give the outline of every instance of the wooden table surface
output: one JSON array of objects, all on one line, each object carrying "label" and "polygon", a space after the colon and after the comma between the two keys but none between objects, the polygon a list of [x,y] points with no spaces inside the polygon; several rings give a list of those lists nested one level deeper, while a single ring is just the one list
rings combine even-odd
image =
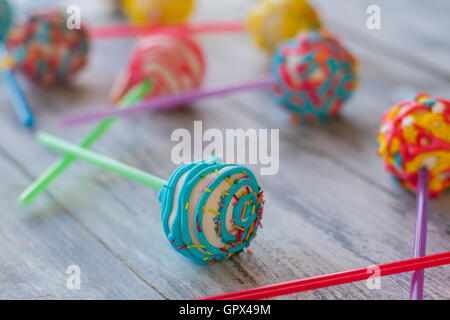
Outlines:
[{"label": "wooden table surface", "polygon": [[[31,206],[22,209],[16,202],[18,195],[60,155],[36,143],[32,132],[17,124],[3,85],[0,93],[0,299],[187,299],[411,258],[415,218],[415,197],[395,184],[383,170],[381,160],[376,157],[376,132],[382,112],[409,94],[424,91],[436,96],[449,97],[450,73],[449,1],[445,0],[422,1],[416,0],[349,0],[343,1],[315,0],[325,22],[360,59],[361,86],[338,119],[325,126],[294,126],[289,123],[288,114],[273,101],[271,92],[251,92],[204,101],[182,110],[123,118],[92,149],[145,170],[167,178],[176,167],[170,160],[172,130],[179,128],[193,129],[193,120],[202,120],[204,128],[280,128],[280,172],[274,176],[262,176],[258,178],[265,191],[267,201],[262,229],[250,248],[254,251],[225,262],[204,266],[197,265],[172,250],[161,228],[160,208],[155,191],[81,162],[76,162]],[[126,62],[133,40],[100,40],[93,44],[90,65],[70,87],[47,91],[34,87],[21,78],[38,121],[36,130],[44,130],[76,142],[89,131],[92,124],[63,129],[58,122],[60,117],[74,111],[87,111],[104,104],[115,76]],[[208,58],[207,86],[255,78],[267,69],[269,58],[254,47],[244,34],[198,36]],[[411,273],[382,278],[380,290],[369,290],[364,282],[286,296],[285,299],[408,299]],[[427,252],[431,254],[450,250],[450,195],[447,191],[441,198],[431,202],[429,218]],[[255,1],[233,0],[205,0],[199,1],[194,20],[244,19],[248,9]],[[425,299],[450,299],[450,266],[426,270]],[[114,17],[106,15],[103,3],[80,0],[85,21],[103,22]],[[373,31],[366,29],[366,8],[372,4],[380,5],[383,30]],[[70,290],[66,285],[69,265],[79,265],[81,272],[81,290]]]}]

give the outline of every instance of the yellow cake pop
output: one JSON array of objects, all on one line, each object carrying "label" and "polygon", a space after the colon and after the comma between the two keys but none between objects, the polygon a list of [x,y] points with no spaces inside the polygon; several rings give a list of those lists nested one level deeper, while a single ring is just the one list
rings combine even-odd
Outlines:
[{"label": "yellow cake pop", "polygon": [[315,10],[306,0],[262,0],[251,10],[248,17],[247,26],[250,33],[257,45],[265,49],[271,53],[281,41],[295,36],[299,31],[306,30],[316,30],[321,28],[321,23]]},{"label": "yellow cake pop", "polygon": [[192,10],[194,5],[194,0],[122,0],[122,7],[124,12],[130,20],[138,24],[147,23],[163,24],[172,23],[176,23],[184,21],[188,17]]}]

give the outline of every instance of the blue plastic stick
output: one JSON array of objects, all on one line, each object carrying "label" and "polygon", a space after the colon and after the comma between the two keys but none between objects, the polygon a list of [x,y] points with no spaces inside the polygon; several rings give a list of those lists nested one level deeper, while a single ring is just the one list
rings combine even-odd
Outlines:
[{"label": "blue plastic stick", "polygon": [[[32,127],[34,123],[34,118],[27,101],[15,77],[14,73],[11,69],[7,68],[0,72],[2,77],[7,85],[11,100],[12,104],[19,119],[26,127]],[[0,43],[0,57],[6,57],[7,53],[6,49],[3,43]]]}]

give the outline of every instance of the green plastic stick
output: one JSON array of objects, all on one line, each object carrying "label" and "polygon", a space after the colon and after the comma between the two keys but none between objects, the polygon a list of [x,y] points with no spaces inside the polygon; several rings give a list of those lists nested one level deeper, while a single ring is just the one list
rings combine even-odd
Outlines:
[{"label": "green plastic stick", "polygon": [[138,182],[157,190],[161,189],[167,181],[163,179],[132,167],[107,157],[91,151],[77,145],[68,142],[64,140],[49,134],[42,132],[37,134],[37,141],[42,144],[55,150],[72,156],[78,158],[112,172],[116,173],[134,181]]},{"label": "green plastic stick", "polygon": [[[29,204],[48,187],[48,185],[62,173],[70,164],[76,160],[76,158],[70,155],[66,155],[51,166],[19,196],[19,203],[24,206]],[[148,80],[139,85],[134,88],[123,98],[119,104],[119,108],[125,108],[134,104],[142,100],[152,87],[152,82]],[[91,146],[98,139],[116,122],[117,118],[113,117],[104,120],[97,125],[79,144],[80,147],[87,148]]]}]

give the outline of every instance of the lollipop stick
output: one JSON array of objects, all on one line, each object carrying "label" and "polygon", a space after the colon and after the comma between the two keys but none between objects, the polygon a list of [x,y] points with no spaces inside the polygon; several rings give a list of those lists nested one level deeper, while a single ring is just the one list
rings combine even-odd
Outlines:
[{"label": "lollipop stick", "polygon": [[70,143],[51,135],[44,133],[38,133],[37,137],[37,141],[53,149],[83,160],[109,171],[116,173],[134,181],[141,183],[154,189],[159,190],[163,187],[166,182],[166,180],[139,170],[132,167],[109,158],[85,149],[79,146]]},{"label": "lollipop stick", "polygon": [[166,109],[186,104],[211,97],[219,96],[253,89],[260,89],[273,86],[275,84],[273,77],[267,76],[255,81],[247,82],[225,87],[214,89],[201,89],[180,93],[180,94],[164,96],[146,101],[144,101],[126,109],[116,110],[112,110],[110,107],[89,113],[69,116],[62,119],[61,124],[67,126],[96,120],[112,116],[129,115],[143,111]]},{"label": "lollipop stick", "polygon": [[[427,217],[429,193],[429,172],[427,168],[424,167],[420,169],[418,176],[418,182],[417,199],[416,208],[417,206],[414,246],[414,258],[423,257],[426,253],[427,225]],[[410,296],[410,300],[423,300],[424,271],[422,268],[421,270],[417,270],[413,273],[412,278]]]},{"label": "lollipop stick", "polygon": [[[264,299],[301,292],[349,283],[365,280],[373,275],[368,272],[368,268],[360,269],[325,275],[282,283],[224,294],[202,298],[199,300],[251,300]],[[392,275],[427,268],[450,264],[450,252],[443,253],[417,258],[380,265],[378,265],[380,272],[380,277]]]},{"label": "lollipop stick", "polygon": [[[47,188],[49,184],[61,174],[72,162],[76,160],[76,157],[70,155],[66,155],[55,163],[21,194],[19,198],[19,203],[22,205],[28,205],[40,194]],[[117,118],[109,118],[104,120],[100,123],[80,142],[79,146],[85,148],[89,147],[98,139],[116,122]],[[131,90],[122,100],[119,107],[124,108],[143,99],[152,87],[151,81],[146,81]]]},{"label": "lollipop stick", "polygon": [[[7,85],[11,100],[12,100],[12,104],[19,120],[23,124],[27,127],[32,127],[34,122],[33,115],[26,99],[15,77],[13,71],[9,69],[13,64],[13,60],[8,57],[0,61],[0,68],[2,77],[5,81]],[[0,43],[0,56],[6,56],[7,54],[6,48],[5,48],[3,43]]]},{"label": "lollipop stick", "polygon": [[244,30],[244,24],[241,22],[207,22],[205,23],[177,24],[161,26],[155,25],[154,24],[141,26],[138,25],[126,24],[110,26],[91,28],[90,33],[90,37],[96,39],[118,37],[133,37],[141,35],[146,35],[158,33],[181,34],[205,33],[232,32],[238,32]]}]

